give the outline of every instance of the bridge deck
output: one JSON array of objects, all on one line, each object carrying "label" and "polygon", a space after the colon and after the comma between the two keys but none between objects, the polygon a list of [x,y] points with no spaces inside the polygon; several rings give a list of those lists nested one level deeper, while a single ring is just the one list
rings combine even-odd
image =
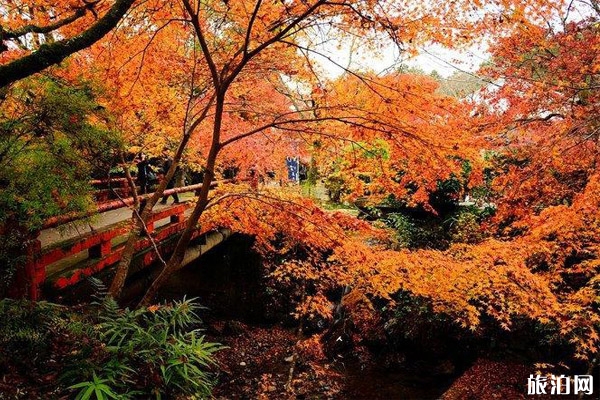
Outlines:
[{"label": "bridge deck", "polygon": [[[78,221],[68,223],[56,228],[51,228],[42,230],[38,239],[40,240],[42,249],[58,243],[79,237],[90,232],[96,231],[121,222],[126,221],[131,218],[131,208],[125,207],[98,214],[92,217],[89,223]],[[188,201],[194,198],[193,193],[180,193],[179,197],[182,202]],[[157,211],[171,207],[172,198],[168,198],[168,205],[155,204],[154,211]],[[157,227],[168,223],[168,221],[163,221],[156,225]]]}]

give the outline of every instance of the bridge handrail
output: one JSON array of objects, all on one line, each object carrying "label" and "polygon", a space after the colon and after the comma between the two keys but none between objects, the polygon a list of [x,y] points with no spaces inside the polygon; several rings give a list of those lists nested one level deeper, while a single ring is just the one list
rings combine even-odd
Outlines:
[{"label": "bridge handrail", "polygon": [[[97,214],[133,205],[134,201],[134,197],[130,197],[122,199],[114,200],[99,204],[95,210],[81,213],[71,213],[46,219],[42,225],[42,229],[52,228]],[[168,196],[177,193],[193,192],[201,189],[203,184],[201,183],[192,185],[168,189],[163,192],[163,196]],[[218,185],[231,182],[233,180],[220,180],[211,182],[211,188],[218,186]],[[148,199],[155,193],[147,193],[149,194],[139,195],[138,198],[143,199]]]},{"label": "bridge handrail", "polygon": [[111,177],[113,178],[94,179],[89,181],[90,185],[95,186],[103,186],[115,184],[117,186],[126,186],[128,182],[126,178],[120,177]]}]

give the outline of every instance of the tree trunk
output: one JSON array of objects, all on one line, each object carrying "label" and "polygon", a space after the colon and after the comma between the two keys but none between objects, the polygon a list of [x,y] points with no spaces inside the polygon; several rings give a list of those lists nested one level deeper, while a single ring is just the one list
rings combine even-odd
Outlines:
[{"label": "tree trunk", "polygon": [[[162,196],[167,184],[172,178],[181,159],[193,132],[206,117],[216,97],[213,93],[201,114],[187,127],[187,115],[184,124],[184,134],[173,158],[172,165],[153,195],[145,204],[141,213],[137,213],[138,208],[134,209],[131,222],[132,227],[125,245],[122,257],[117,267],[116,273],[109,290],[109,294],[115,299],[119,298],[123,289],[135,251],[135,244],[143,231],[148,220],[155,205]],[[192,88],[194,85],[194,79],[192,76]]]},{"label": "tree trunk", "polygon": [[206,169],[203,180],[203,184],[198,197],[198,201],[192,213],[187,222],[186,227],[178,241],[174,251],[171,257],[158,276],[151,285],[140,302],[138,306],[147,306],[153,301],[159,289],[165,282],[172,273],[178,270],[184,257],[186,249],[191,239],[193,233],[200,218],[208,204],[208,198],[211,184],[214,179],[214,174],[217,156],[221,148],[220,139],[225,97],[224,93],[219,91],[217,95],[211,147],[207,158]]},{"label": "tree trunk", "polygon": [[148,199],[141,212],[138,212],[137,205],[133,212],[131,222],[131,229],[129,233],[121,259],[117,267],[116,272],[109,289],[109,295],[115,299],[119,298],[125,283],[129,270],[130,265],[135,253],[135,246],[140,236],[145,230],[146,224],[152,214],[153,208],[158,201],[162,196],[170,179],[174,176],[176,169],[182,157],[183,153],[192,133],[188,131],[184,135],[180,143],[169,170],[162,180],[152,196]]},{"label": "tree trunk", "polygon": [[208,201],[208,195],[213,178],[214,172],[214,168],[210,171],[206,171],[203,182],[199,199],[191,215],[171,257],[158,276],[148,289],[138,306],[148,306],[152,302],[158,291],[172,273],[178,270],[185,255],[186,250],[199,219],[206,208]]}]

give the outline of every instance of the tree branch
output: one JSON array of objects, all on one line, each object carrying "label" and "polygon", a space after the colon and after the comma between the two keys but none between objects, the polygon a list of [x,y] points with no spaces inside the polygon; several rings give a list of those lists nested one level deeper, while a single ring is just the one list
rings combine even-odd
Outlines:
[{"label": "tree branch", "polygon": [[257,0],[255,7],[252,14],[247,28],[246,33],[243,49],[244,57],[247,57],[250,41],[251,33],[255,19],[256,19],[258,12],[262,3],[262,0]]},{"label": "tree branch", "polygon": [[52,32],[77,20],[86,14],[87,7],[82,7],[75,10],[75,12],[70,16],[49,25],[43,26],[39,26],[31,24],[27,25],[15,30],[3,30],[0,26],[0,40],[10,40],[17,39],[30,33],[47,34]]},{"label": "tree branch", "polygon": [[101,39],[117,25],[131,7],[136,0],[117,0],[107,13],[90,27],[83,32],[74,37],[49,44],[44,44],[36,51],[30,54],[0,66],[0,88],[32,75],[61,62],[68,56],[92,45]]},{"label": "tree branch", "polygon": [[213,59],[204,34],[199,22],[199,14],[195,12],[189,0],[182,0],[187,12],[191,16],[192,25],[195,31],[201,47],[204,56],[210,70],[213,81],[214,87],[218,90],[221,85],[221,80],[218,72],[217,67]]}]

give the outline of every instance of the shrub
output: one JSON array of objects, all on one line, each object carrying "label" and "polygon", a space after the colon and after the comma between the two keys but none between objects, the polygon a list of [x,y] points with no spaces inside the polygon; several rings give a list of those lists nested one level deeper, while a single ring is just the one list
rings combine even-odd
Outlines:
[{"label": "shrub", "polygon": [[389,213],[384,219],[385,224],[390,227],[394,229],[396,234],[396,238],[400,247],[409,248],[413,243],[413,238],[414,232],[416,228],[412,220],[408,217],[403,214],[399,213]]},{"label": "shrub", "polygon": [[92,381],[81,382],[70,387],[70,389],[81,389],[77,396],[76,396],[75,400],[86,400],[91,399],[93,395],[97,400],[117,399],[118,397],[112,390],[108,385],[106,385],[107,380],[103,380],[98,378],[94,372]]},{"label": "shrub", "polygon": [[26,301],[3,299],[0,303],[0,350],[0,361],[9,363],[20,362],[28,363],[42,361],[49,349],[52,336],[51,328],[58,314],[59,306],[44,302],[31,303]]},{"label": "shrub", "polygon": [[340,202],[342,195],[346,193],[347,189],[345,180],[340,176],[336,174],[333,174],[328,176],[325,180],[324,185],[328,192],[328,195],[331,201],[336,202]]},{"label": "shrub", "polygon": [[26,260],[23,249],[24,244],[28,239],[28,233],[22,229],[5,229],[4,232],[0,225],[0,298],[7,297],[9,290],[12,285],[18,270],[24,267]]},{"label": "shrub", "polygon": [[181,395],[192,395],[202,398],[209,397],[215,381],[214,376],[208,370],[214,365],[213,354],[222,348],[219,344],[207,342],[196,327],[200,321],[197,313],[201,308],[193,299],[133,310],[119,308],[114,300],[108,297],[102,300],[97,323],[93,330],[97,338],[108,354],[101,362],[86,369],[76,366],[82,373],[77,378],[87,380],[71,386],[72,389],[80,389],[80,395],[91,393],[89,388],[101,386],[104,397],[95,398],[109,398],[112,392],[117,393],[120,398],[139,396],[160,398],[164,395],[170,396]]},{"label": "shrub", "polygon": [[479,242],[483,239],[483,234],[480,228],[480,224],[479,219],[476,213],[465,210],[454,215],[446,222],[449,222],[449,231],[451,242],[475,244]]},{"label": "shrub", "polygon": [[73,391],[76,399],[111,399],[176,397],[181,395],[208,398],[215,382],[214,375],[210,370],[214,365],[213,354],[223,347],[214,343],[206,342],[197,327],[200,321],[197,314],[201,307],[192,300],[184,300],[167,304],[134,310],[120,309],[114,300],[107,298],[96,304],[98,308],[75,309],[51,303],[20,301],[5,299],[0,302],[0,370],[17,375],[16,381],[38,381],[40,372],[49,377],[60,372],[60,385],[55,385],[51,388],[33,387],[14,388],[37,398],[43,395],[45,389],[51,389],[54,394],[67,390]]}]

